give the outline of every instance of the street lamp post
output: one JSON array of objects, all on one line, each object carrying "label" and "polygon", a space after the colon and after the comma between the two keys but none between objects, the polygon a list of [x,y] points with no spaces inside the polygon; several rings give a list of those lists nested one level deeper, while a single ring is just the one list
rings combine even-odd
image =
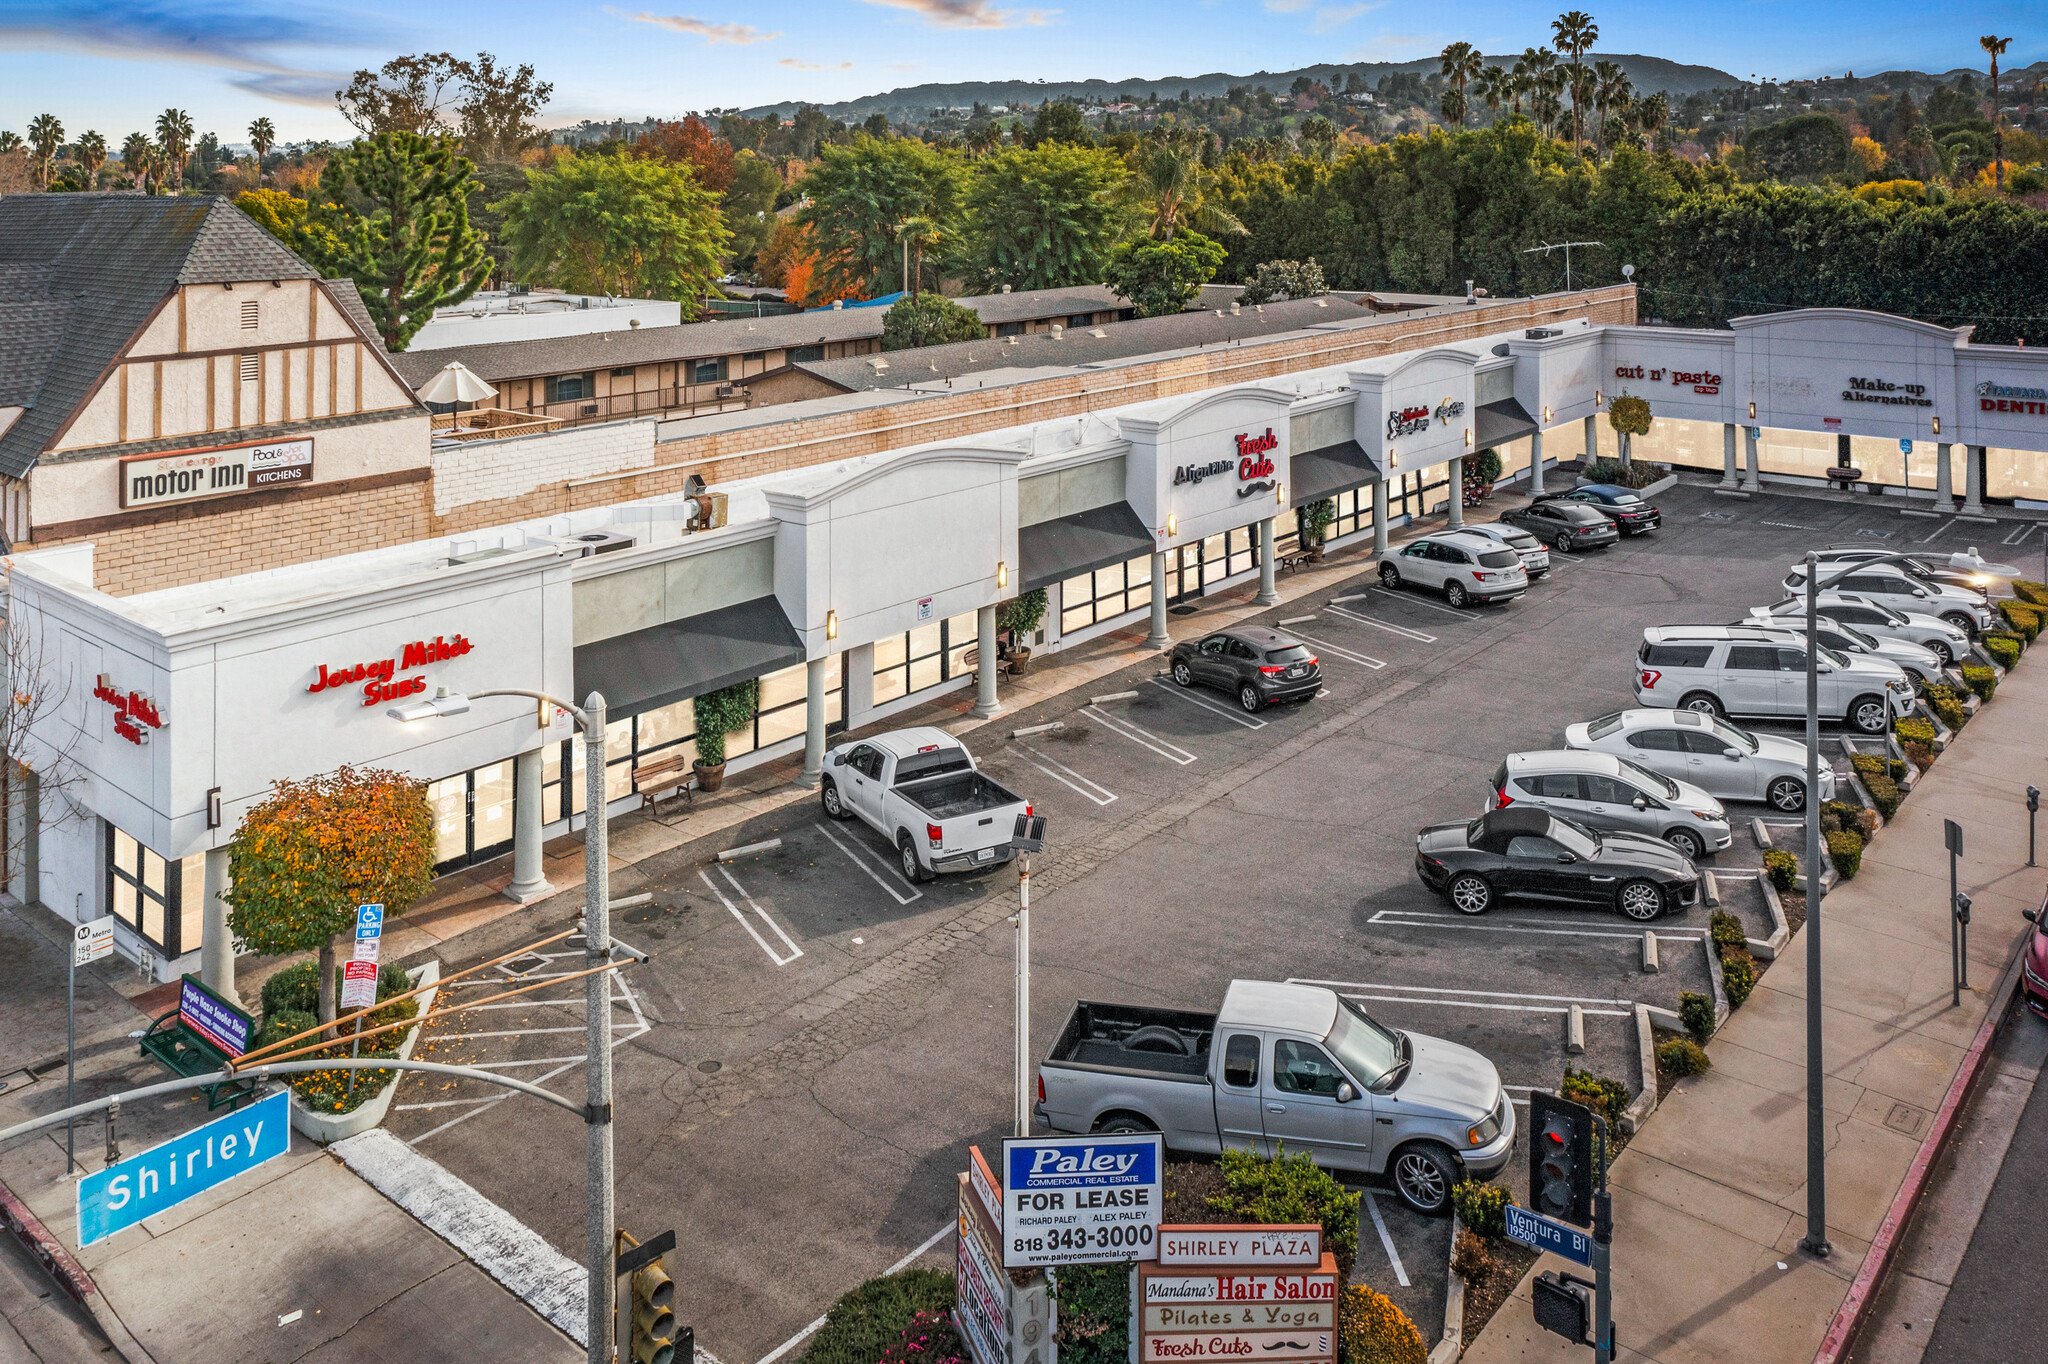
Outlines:
[{"label": "street lamp post", "polygon": [[[586,1008],[587,1254],[587,1364],[614,1364],[614,1285],[612,1273],[614,1206],[612,1103],[612,1038],[609,971],[586,976]],[[388,716],[405,722],[467,713],[473,700],[514,695],[568,712],[583,735],[586,768],[584,929],[586,964],[594,968],[610,959],[613,947],[609,929],[608,818],[606,795],[606,701],[594,690],[580,708],[540,692],[513,688],[487,690],[468,694],[450,693],[444,686],[432,697],[388,708]]]}]

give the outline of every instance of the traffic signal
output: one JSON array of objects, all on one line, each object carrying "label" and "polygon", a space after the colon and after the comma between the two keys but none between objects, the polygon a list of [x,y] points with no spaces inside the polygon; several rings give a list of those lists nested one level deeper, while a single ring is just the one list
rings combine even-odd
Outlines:
[{"label": "traffic signal", "polygon": [[1531,1162],[1530,1185],[1532,1205],[1537,1212],[1562,1221],[1583,1225],[1591,1222],[1593,1182],[1593,1116],[1586,1107],[1536,1090],[1531,1096]]},{"label": "traffic signal", "polygon": [[1592,1319],[1591,1304],[1583,1281],[1573,1276],[1545,1271],[1531,1282],[1535,1321],[1541,1329],[1559,1335],[1576,1344],[1589,1344],[1589,1325]]},{"label": "traffic signal", "polygon": [[628,1358],[635,1364],[673,1364],[676,1353],[676,1322],[673,1312],[674,1284],[658,1258],[634,1271],[631,1282],[632,1306]]}]

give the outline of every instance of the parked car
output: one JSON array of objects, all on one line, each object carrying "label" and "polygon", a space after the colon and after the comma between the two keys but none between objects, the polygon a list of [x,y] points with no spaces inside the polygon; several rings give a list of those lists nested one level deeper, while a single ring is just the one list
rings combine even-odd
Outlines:
[{"label": "parked car", "polygon": [[[1640,708],[1619,711],[1565,729],[1566,746],[1614,754],[1649,770],[1686,782],[1722,800],[1762,800],[1776,811],[1790,813],[1805,809],[1807,751],[1803,743],[1786,737],[1749,732],[1718,716],[1681,709]],[[1821,800],[1834,799],[1836,778],[1831,764],[1824,760],[1818,768]]]},{"label": "parked car", "polygon": [[1567,502],[1589,506],[1609,519],[1623,535],[1644,533],[1661,526],[1661,512],[1632,489],[1613,484],[1590,484],[1567,491],[1543,495],[1535,501]]},{"label": "parked car", "polygon": [[[1924,647],[1939,657],[1944,668],[1968,653],[1970,636],[1967,628],[1926,613],[1900,611],[1866,596],[1834,589],[1822,589],[1816,602],[1817,615],[1881,640],[1895,640]],[[1805,603],[1801,593],[1766,608],[1773,617],[1783,617],[1803,630]]]},{"label": "parked car", "polygon": [[1171,676],[1180,687],[1214,686],[1235,696],[1243,710],[1253,713],[1276,701],[1307,702],[1323,688],[1318,657],[1292,637],[1264,627],[1241,627],[1215,633],[1196,641],[1177,642],[1171,656]]},{"label": "parked car", "polygon": [[1391,590],[1409,584],[1442,591],[1450,605],[1461,608],[1470,601],[1485,602],[1510,599],[1526,592],[1529,579],[1517,552],[1488,537],[1461,531],[1446,531],[1422,536],[1382,559],[1378,570],[1382,584]]},{"label": "parked car", "polygon": [[1648,769],[1613,753],[1577,748],[1509,754],[1494,774],[1487,805],[1489,810],[1525,805],[1547,810],[1599,830],[1640,834],[1661,839],[1692,860],[1729,847],[1733,837],[1724,806],[1704,790]]},{"label": "parked car", "polygon": [[[1840,653],[1873,657],[1896,665],[1910,678],[1921,684],[1940,681],[1946,664],[1944,657],[1931,649],[1899,639],[1874,637],[1817,612],[1816,631],[1820,643]],[[1757,625],[1794,631],[1803,638],[1806,632],[1803,601],[1796,600],[1773,607],[1752,607],[1749,617],[1731,624]]]},{"label": "parked car", "polygon": [[1524,569],[1532,579],[1546,576],[1551,569],[1548,549],[1528,532],[1502,522],[1490,522],[1463,527],[1467,533],[1485,536],[1515,550],[1521,559]]},{"label": "parked car", "polygon": [[[1806,653],[1802,635],[1764,627],[1684,625],[1646,628],[1638,653],[1633,692],[1640,706],[1682,708],[1720,716],[1802,717],[1806,712]],[[1913,687],[1896,665],[1866,656],[1845,655],[1821,646],[1817,677],[1819,709],[1822,718],[1839,717],[1865,734],[1884,734],[1893,718],[1906,716],[1912,703]]]},{"label": "parked car", "polygon": [[978,771],[968,750],[954,737],[932,726],[894,731],[837,747],[827,755],[820,797],[826,815],[836,820],[859,818],[895,843],[904,879],[921,883],[940,873],[984,869],[1008,863],[1013,855],[1010,846],[1018,816],[1031,814],[1032,805]]},{"label": "parked car", "polygon": [[[1823,560],[1818,566],[1822,588],[1852,593],[1902,612],[1931,614],[1974,634],[1996,624],[1986,597],[1977,591],[1934,583],[1909,574],[1895,564],[1874,564],[1860,567]],[[1806,566],[1802,561],[1793,566],[1781,585],[1788,596],[1802,596],[1806,583]]]},{"label": "parked car", "polygon": [[2035,925],[2028,935],[2023,960],[2023,993],[2028,1007],[2039,1016],[2048,1019],[2048,900],[2042,909],[2023,911],[2023,916]]},{"label": "parked car", "polygon": [[[1902,566],[1915,576],[1928,581],[1982,593],[2009,592],[2011,580],[2022,575],[2020,568],[2007,564],[1986,562],[1974,548],[1948,555],[1930,553],[1909,555]],[[1888,551],[1862,544],[1830,545],[1819,552],[1821,560],[1845,564],[1864,562],[1884,556]]]},{"label": "parked car", "polygon": [[1429,1217],[1449,1214],[1452,1187],[1461,1180],[1490,1178],[1505,1167],[1515,1142],[1516,1114],[1495,1067],[1484,1055],[1456,1043],[1383,1026],[1352,1001],[1323,986],[1234,980],[1215,1014],[1083,1001],[1074,1006],[1039,1069],[1037,1118],[1056,1131],[1086,1133],[1160,1132],[1168,1149],[1202,1154],[1237,1148],[1269,1155],[1306,1150],[1320,1166],[1366,1176],[1385,1174],[1406,1206]]},{"label": "parked car", "polygon": [[1691,860],[1662,840],[1637,834],[1599,831],[1544,810],[1524,806],[1492,811],[1474,820],[1427,827],[1417,834],[1416,869],[1423,884],[1444,895],[1454,909],[1469,915],[1482,914],[1507,899],[1613,907],[1635,921],[1646,922],[1697,903],[1701,893],[1698,869]]},{"label": "parked car", "polygon": [[1621,537],[1613,522],[1598,510],[1575,502],[1543,501],[1506,511],[1500,516],[1503,522],[1565,552],[1615,543]]}]

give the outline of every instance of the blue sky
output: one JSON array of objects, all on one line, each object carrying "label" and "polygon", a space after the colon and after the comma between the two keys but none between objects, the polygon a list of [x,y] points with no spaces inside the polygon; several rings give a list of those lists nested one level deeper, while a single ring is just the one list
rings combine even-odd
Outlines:
[{"label": "blue sky", "polygon": [[[492,52],[505,63],[530,63],[556,87],[547,121],[673,115],[683,110],[801,98],[827,102],[929,81],[1097,77],[1134,83],[1214,71],[1283,70],[1318,62],[1417,59],[1461,38],[1494,53],[1544,42],[1560,4],[1450,2],[1422,5],[1366,0],[716,0],[448,0],[428,5],[374,0],[0,0],[0,127],[21,132],[36,113],[55,112],[71,135],[95,127],[115,142],[173,104],[232,143],[256,116],[270,117],[285,140],[348,135],[330,99],[352,70],[412,51]],[[1977,34],[2012,34],[2011,68],[2048,56],[2048,8],[2009,0],[1692,0],[1691,4],[1579,2],[1600,24],[1599,47],[1782,77],[1906,67],[1937,70],[1982,63]]]}]

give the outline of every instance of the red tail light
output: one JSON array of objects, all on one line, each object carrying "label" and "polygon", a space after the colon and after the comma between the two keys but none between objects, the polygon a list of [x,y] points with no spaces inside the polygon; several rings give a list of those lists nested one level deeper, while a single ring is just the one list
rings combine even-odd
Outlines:
[{"label": "red tail light", "polygon": [[1512,797],[1508,794],[1508,788],[1504,785],[1496,792],[1497,808],[1502,809],[1506,808],[1513,803]]},{"label": "red tail light", "polygon": [[935,848],[941,845],[943,833],[941,826],[934,824],[928,824],[926,830],[929,842]]},{"label": "red tail light", "polygon": [[1047,1101],[1045,1084],[1042,1073],[1037,1078],[1037,1093],[1038,1101],[1042,1104]]},{"label": "red tail light", "polygon": [[1259,670],[1262,674],[1266,674],[1270,675],[1283,673],[1287,670],[1285,665],[1260,665]]},{"label": "red tail light", "polygon": [[1033,803],[1027,802],[1026,813],[1027,818],[1032,816],[1034,812]]},{"label": "red tail light", "polygon": [[1653,689],[1661,677],[1661,671],[1646,668],[1641,670],[1640,677],[1640,686],[1646,690]]}]

